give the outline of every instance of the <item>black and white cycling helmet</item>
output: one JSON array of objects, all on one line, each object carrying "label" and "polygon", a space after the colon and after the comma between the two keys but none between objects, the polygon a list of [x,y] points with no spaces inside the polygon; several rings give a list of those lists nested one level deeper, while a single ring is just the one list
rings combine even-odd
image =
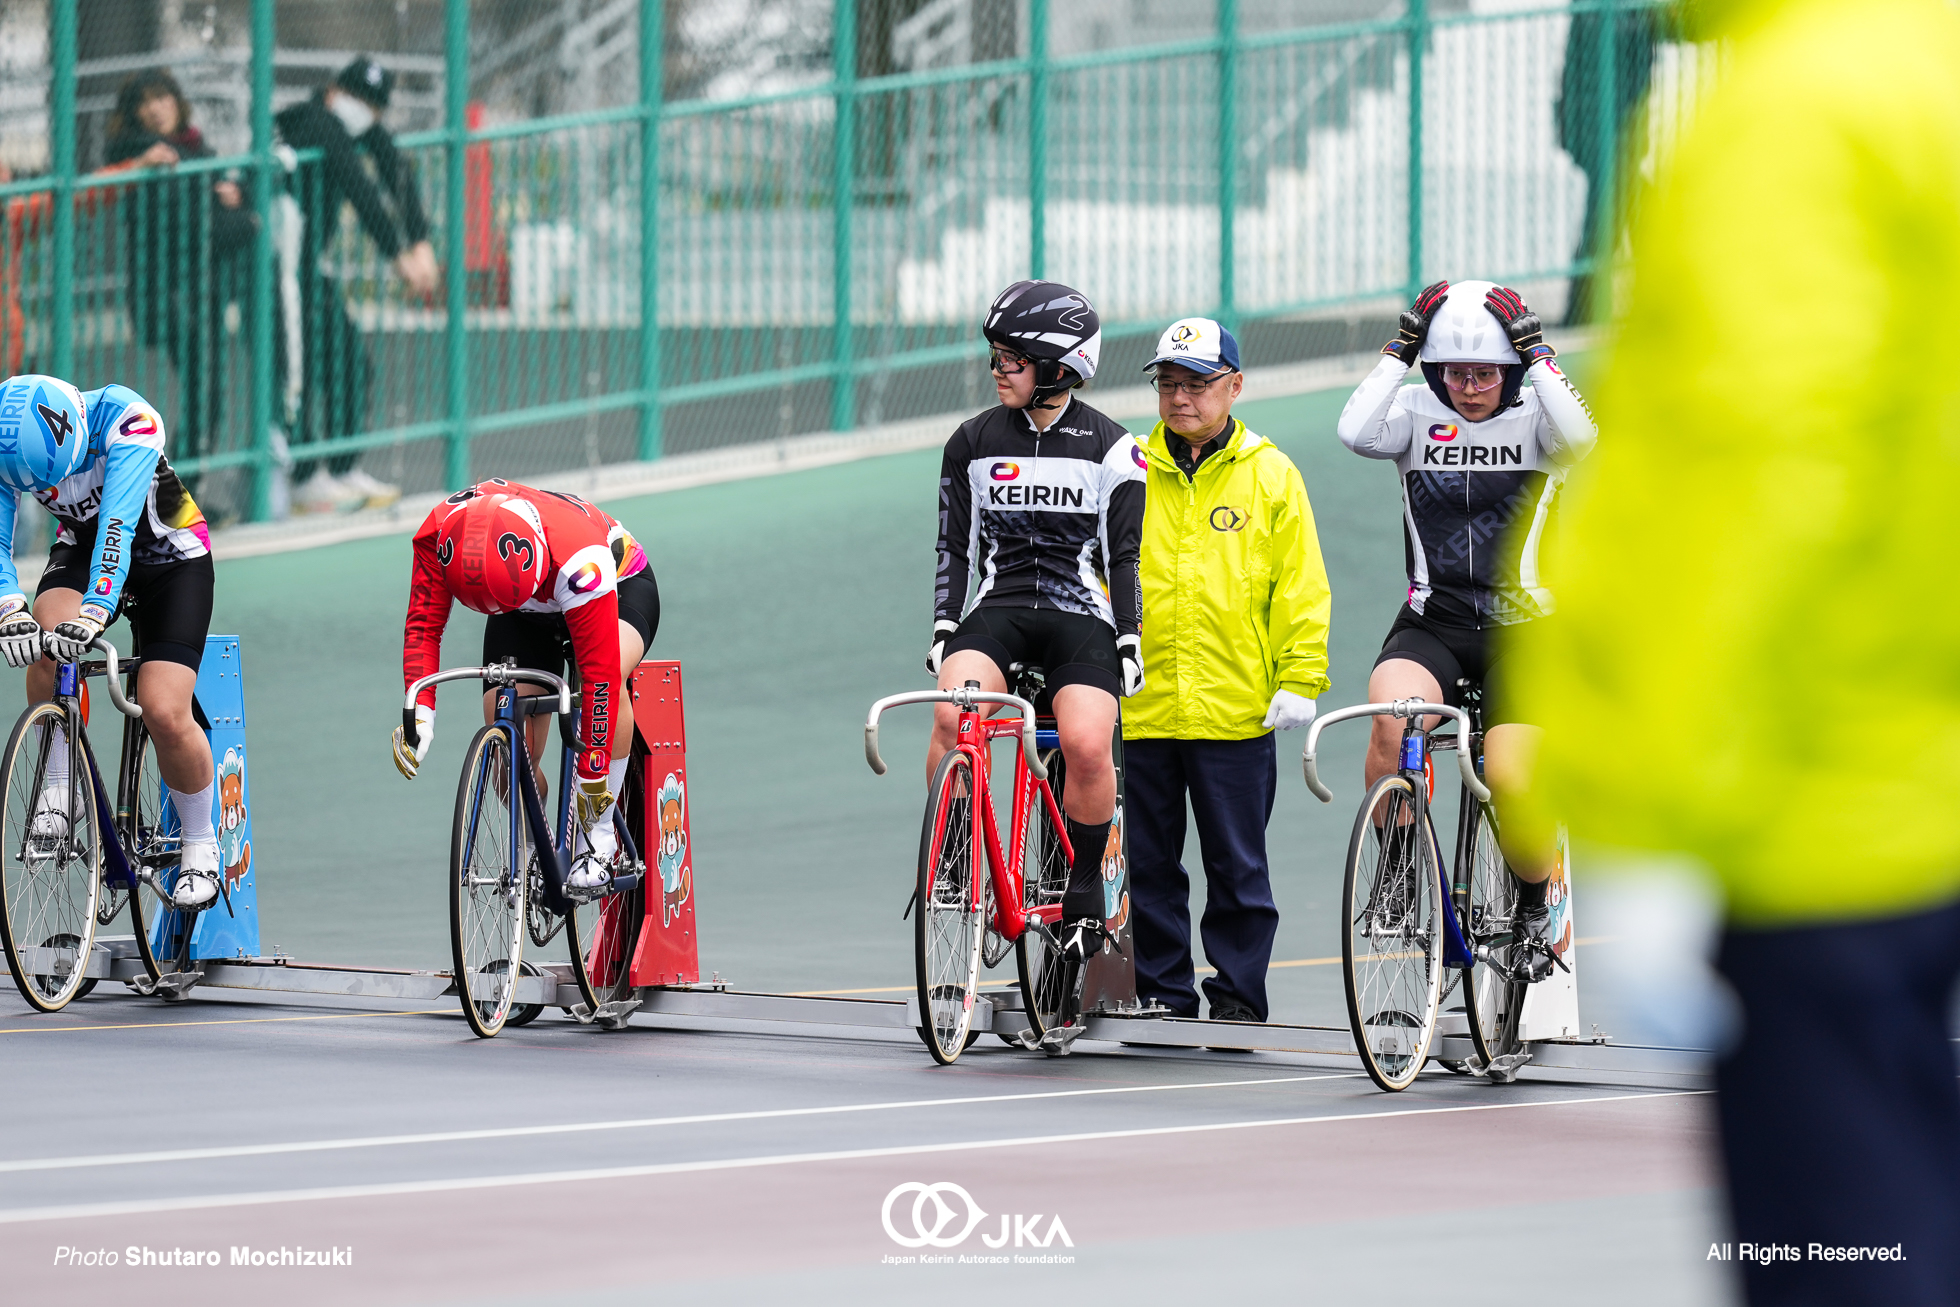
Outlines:
[{"label": "black and white cycling helmet", "polygon": [[1036,404],[1093,379],[1098,365],[1101,340],[1100,317],[1085,295],[1057,282],[1024,280],[1007,287],[992,303],[983,328],[983,336],[995,346],[1022,354],[1036,362],[1036,385],[1032,396]]},{"label": "black and white cycling helmet", "polygon": [[1452,284],[1443,303],[1436,308],[1420,353],[1421,370],[1432,392],[1447,406],[1455,407],[1442,380],[1442,367],[1447,364],[1495,364],[1503,367],[1505,379],[1498,406],[1501,411],[1515,405],[1525,380],[1525,368],[1502,325],[1484,302],[1495,283],[1485,280],[1469,280]]}]

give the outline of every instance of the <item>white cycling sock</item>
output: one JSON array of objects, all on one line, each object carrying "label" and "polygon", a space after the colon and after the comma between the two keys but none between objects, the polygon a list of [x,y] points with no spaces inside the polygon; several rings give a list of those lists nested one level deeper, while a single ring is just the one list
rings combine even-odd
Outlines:
[{"label": "white cycling sock", "polygon": [[612,761],[609,766],[607,775],[608,779],[608,788],[617,798],[621,792],[630,758],[619,758]]},{"label": "white cycling sock", "polygon": [[216,781],[215,777],[196,793],[183,793],[169,786],[169,792],[177,811],[182,839],[186,843],[211,841],[215,839],[212,814],[212,802]]},{"label": "white cycling sock", "polygon": [[70,751],[65,732],[65,727],[56,725],[49,728],[52,732],[44,781],[44,787],[66,789],[68,783],[70,767]]}]

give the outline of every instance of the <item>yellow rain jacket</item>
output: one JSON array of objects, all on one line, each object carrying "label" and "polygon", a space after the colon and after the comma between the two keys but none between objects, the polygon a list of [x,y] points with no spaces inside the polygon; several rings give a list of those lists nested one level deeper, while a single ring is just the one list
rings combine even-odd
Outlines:
[{"label": "yellow rain jacket", "polygon": [[1960,604],[1954,600],[1960,440],[1960,13],[1944,0],[1701,2],[1731,50],[1634,226],[1632,300],[1596,396],[1600,426],[1614,435],[1571,480],[1562,550],[1552,582],[1562,610],[1522,636],[1513,689],[1545,729],[1546,797],[1578,833],[1627,851],[1692,854],[1715,871],[1737,924],[1780,927],[1929,910],[1960,895],[1960,820],[1955,820],[1953,746],[1960,737]]},{"label": "yellow rain jacket", "polygon": [[1160,422],[1142,444],[1148,465],[1141,554],[1143,691],[1123,703],[1124,738],[1247,739],[1268,733],[1262,723],[1276,688],[1315,698],[1327,687],[1330,591],[1309,503],[1299,471],[1277,447],[1235,419],[1231,439],[1188,478],[1171,457],[1166,429]]}]

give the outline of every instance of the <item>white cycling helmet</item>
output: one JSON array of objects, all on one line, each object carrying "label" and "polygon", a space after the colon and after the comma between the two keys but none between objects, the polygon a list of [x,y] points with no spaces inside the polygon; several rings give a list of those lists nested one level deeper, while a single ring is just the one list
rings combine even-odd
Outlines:
[{"label": "white cycling helmet", "polygon": [[1434,313],[1419,358],[1424,363],[1475,363],[1517,365],[1522,362],[1502,325],[1485,304],[1485,297],[1496,286],[1492,281],[1472,280],[1452,285],[1443,304]]}]

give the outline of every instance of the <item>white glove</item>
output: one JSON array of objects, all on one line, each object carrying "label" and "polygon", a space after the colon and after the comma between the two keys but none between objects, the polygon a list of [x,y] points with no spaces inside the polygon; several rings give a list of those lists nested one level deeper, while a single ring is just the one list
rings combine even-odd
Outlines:
[{"label": "white glove", "polygon": [[1315,700],[1279,688],[1275,693],[1263,723],[1267,729],[1288,730],[1309,725],[1314,719],[1317,711]]},{"label": "white glove", "polygon": [[[396,766],[406,779],[414,779],[421,764],[425,759],[432,742],[435,711],[433,707],[418,703],[411,719],[405,712],[404,723],[393,730],[393,755]],[[409,731],[413,731],[413,739],[409,738]]]},{"label": "white glove", "polygon": [[932,640],[925,662],[926,671],[936,679],[939,675],[943,660],[945,643],[958,629],[958,623],[942,620],[935,623]]},{"label": "white glove", "polygon": [[46,633],[44,644],[48,655],[58,662],[66,663],[79,661],[87,654],[94,640],[100,636],[106,623],[84,613],[60,623]]},{"label": "white glove", "polygon": [[1143,690],[1145,682],[1142,656],[1140,650],[1140,636],[1136,635],[1119,636],[1116,643],[1120,659],[1120,678],[1123,697],[1131,697]]},{"label": "white glove", "polygon": [[24,596],[15,595],[0,604],[0,654],[12,668],[25,668],[40,660],[42,649],[42,631],[29,610]]}]

